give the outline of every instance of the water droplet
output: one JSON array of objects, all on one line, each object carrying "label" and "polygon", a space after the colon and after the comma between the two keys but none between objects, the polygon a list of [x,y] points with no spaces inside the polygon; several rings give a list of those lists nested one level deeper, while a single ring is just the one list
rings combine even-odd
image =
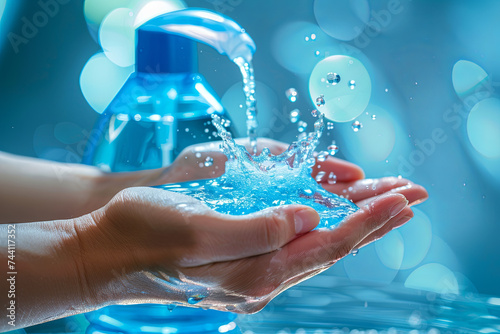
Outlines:
[{"label": "water droplet", "polygon": [[335,85],[340,82],[341,79],[339,74],[330,72],[332,73],[330,73],[327,74],[327,82],[330,84]]},{"label": "water droplet", "polygon": [[332,144],[333,145],[328,146],[327,150],[328,150],[329,155],[334,156],[337,152],[338,154],[339,148],[337,145]]},{"label": "water droplet", "polygon": [[337,181],[337,176],[332,172],[330,172],[328,176],[327,182],[329,183],[327,184],[335,184]]},{"label": "water droplet", "polygon": [[226,310],[231,311],[235,310],[235,306],[231,305],[226,305]]},{"label": "water droplet", "polygon": [[326,151],[322,151],[318,153],[317,160],[321,162],[324,162],[327,158],[329,154],[330,153]]},{"label": "water droplet", "polygon": [[[316,182],[320,183],[325,175],[327,173],[323,171],[319,171],[315,178]],[[319,157],[318,158],[319,160]]]},{"label": "water droplet", "polygon": [[307,123],[303,121],[299,121],[298,124],[298,130],[299,132],[303,132],[305,131],[307,127]]},{"label": "water droplet", "polygon": [[327,129],[330,130],[334,129],[334,124],[331,122],[327,122]]},{"label": "water droplet", "polygon": [[359,249],[353,249],[351,252],[352,255],[355,256],[359,253]]},{"label": "water droplet", "polygon": [[307,166],[312,167],[314,166],[316,162],[315,158],[312,157],[312,158],[305,159],[307,160],[305,162]]},{"label": "water droplet", "polygon": [[171,312],[176,308],[176,305],[172,304],[168,304],[170,305],[167,305],[167,309]]},{"label": "water droplet", "polygon": [[298,136],[298,140],[301,141],[299,140],[304,140],[307,136],[308,135],[304,132],[300,133]]},{"label": "water droplet", "polygon": [[231,121],[227,119],[226,120],[224,123],[224,127],[227,128],[231,126]]},{"label": "water droplet", "polygon": [[140,114],[136,114],[135,116],[134,114],[134,120],[136,121],[140,121],[141,119],[141,115]]},{"label": "water droplet", "polygon": [[320,96],[316,98],[316,105],[319,107],[323,106],[324,104],[325,106],[325,100],[323,95],[320,95]]},{"label": "water droplet", "polygon": [[350,80],[348,84],[348,85],[351,90],[355,89],[356,85],[356,84],[355,80]]},{"label": "water droplet", "polygon": [[203,131],[206,133],[210,132],[209,131],[209,129],[207,128]]},{"label": "water droplet", "polygon": [[371,116],[372,120],[376,120],[376,115],[373,115]]},{"label": "water droplet", "polygon": [[189,132],[189,128],[185,128],[185,132]]},{"label": "water droplet", "polygon": [[315,52],[315,55],[318,56],[320,55],[320,51],[319,50]]},{"label": "water droplet", "polygon": [[209,157],[206,158],[204,163],[205,167],[209,167],[213,165],[213,158]]},{"label": "water droplet", "polygon": [[198,294],[197,294],[188,298],[187,302],[192,305],[196,304],[202,301],[205,297],[205,296]]},{"label": "water droplet", "polygon": [[309,41],[310,37],[308,36],[306,36],[305,39],[305,41]]},{"label": "water droplet", "polygon": [[385,92],[388,92],[390,90],[387,88],[386,87]]},{"label": "water droplet", "polygon": [[297,123],[299,121],[300,117],[300,111],[297,109],[295,109],[290,112],[290,119],[291,123]]},{"label": "water droplet", "polygon": [[316,34],[312,33],[314,34],[311,34],[310,39],[314,41],[316,38]]},{"label": "water droplet", "polygon": [[356,121],[352,123],[352,128],[354,132],[358,132],[362,127],[362,123],[358,122],[360,121]]},{"label": "water droplet", "polygon": [[200,152],[196,152],[195,155],[196,158],[200,158],[201,157],[201,153]]},{"label": "water droplet", "polygon": [[314,117],[317,117],[318,115],[318,111],[315,109],[311,111],[311,115]]},{"label": "water droplet", "polygon": [[298,93],[296,89],[294,88],[289,88],[285,93],[287,98],[288,98],[290,102],[296,102],[298,97]]}]

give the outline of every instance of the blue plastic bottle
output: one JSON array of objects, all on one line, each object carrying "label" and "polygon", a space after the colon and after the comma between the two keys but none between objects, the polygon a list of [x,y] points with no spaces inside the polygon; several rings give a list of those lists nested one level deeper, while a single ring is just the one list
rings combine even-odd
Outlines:
[{"label": "blue plastic bottle", "polygon": [[146,31],[139,29],[138,36],[136,70],[131,76],[105,111],[98,123],[98,131],[101,135],[96,146],[89,148],[87,163],[93,164],[105,170],[114,172],[158,168],[169,165],[185,146],[217,139],[212,134],[215,129],[210,122],[212,112],[227,117],[218,98],[202,76],[196,72],[197,66],[197,51],[195,42],[184,37],[163,33]]},{"label": "blue plastic bottle", "polygon": [[[90,141],[84,161],[111,172],[157,168],[169,165],[184,148],[192,144],[218,139],[212,134],[216,130],[211,123],[211,114],[215,113],[228,118],[218,98],[202,76],[196,71],[197,65],[196,41],[210,45],[233,60],[239,57],[250,60],[255,50],[255,44],[242,28],[229,18],[206,10],[189,9],[162,15],[146,23],[137,30],[136,69],[98,121],[96,128],[99,138]],[[111,306],[86,314],[90,324],[86,333],[219,333],[221,328],[225,332],[239,332],[232,322],[236,316],[230,313],[164,305],[145,304],[129,306]]]}]

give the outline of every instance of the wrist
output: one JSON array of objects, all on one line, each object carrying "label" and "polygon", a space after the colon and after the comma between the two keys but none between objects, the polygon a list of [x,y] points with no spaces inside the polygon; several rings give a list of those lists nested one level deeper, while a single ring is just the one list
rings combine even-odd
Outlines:
[{"label": "wrist", "polygon": [[85,213],[89,213],[102,207],[108,203],[116,194],[125,189],[130,187],[153,186],[160,184],[164,169],[155,169],[153,170],[147,170],[131,172],[122,172],[110,173],[100,171],[93,176],[90,189],[88,193]]}]

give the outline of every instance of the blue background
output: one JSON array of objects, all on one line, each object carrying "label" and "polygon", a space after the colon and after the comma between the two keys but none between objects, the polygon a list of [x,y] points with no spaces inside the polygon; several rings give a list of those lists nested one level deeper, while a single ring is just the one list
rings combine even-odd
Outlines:
[{"label": "blue background", "polygon": [[[391,237],[406,262],[389,269],[386,261],[377,265],[370,256],[383,250],[373,245],[335,266],[335,273],[357,280],[373,280],[385,284],[406,281],[413,271],[427,263],[439,263],[453,272],[461,291],[477,291],[485,294],[500,295],[500,246],[499,237],[500,158],[484,158],[471,144],[465,127],[471,107],[455,93],[451,72],[457,61],[468,60],[482,67],[489,76],[477,98],[498,97],[500,70],[500,1],[400,1],[401,12],[394,15],[374,33],[362,25],[364,37],[372,32],[373,38],[342,41],[322,33],[315,18],[313,1],[291,0],[262,0],[222,1],[224,7],[217,7],[213,1],[187,0],[187,6],[217,9],[239,22],[254,39],[258,49],[254,59],[261,123],[265,125],[260,134],[289,142],[297,135],[296,125],[288,122],[287,113],[296,108],[301,110],[303,119],[312,123],[309,112],[314,107],[308,92],[308,73],[302,70],[324,58],[324,49],[319,56],[304,53],[303,37],[307,31],[287,34],[286,25],[296,21],[306,22],[311,31],[318,31],[318,42],[327,49],[332,46],[361,60],[370,73],[372,86],[371,103],[381,116],[371,123],[371,114],[359,117],[365,125],[358,133],[353,133],[349,124],[335,124],[335,129],[325,136],[324,145],[335,139],[340,147],[340,156],[360,164],[370,177],[401,175],[425,186],[430,194],[429,200],[418,208],[417,223]],[[0,24],[0,150],[17,154],[66,161],[68,156],[53,153],[49,148],[61,148],[71,153],[71,162],[78,162],[86,137],[98,115],[88,104],[80,91],[79,76],[85,64],[100,48],[88,32],[81,0],[72,0],[33,37],[16,52],[7,38],[10,31],[19,34],[23,24],[22,17],[32,17],[40,8],[35,0],[8,0]],[[235,111],[235,97],[228,90],[241,80],[238,70],[228,59],[206,46],[200,46],[200,71],[219,95],[241,129],[244,114]],[[388,9],[388,0],[369,0],[370,20],[375,20],[374,14]],[[377,130],[383,115],[391,122],[395,138],[393,143],[384,139],[384,128]],[[390,150],[393,144],[392,153],[380,161],[366,158],[362,150]],[[276,48],[291,56],[289,64],[304,64],[304,68],[295,71],[284,67]],[[442,139],[424,150],[415,144],[431,140],[437,128]],[[292,87],[298,91],[299,98],[294,104],[288,100],[284,92]],[[500,142],[489,142],[486,136],[485,145],[499,146]],[[429,233],[419,233],[426,225],[431,227]],[[287,39],[278,34],[281,28]],[[492,117],[493,126],[500,127]],[[486,117],[485,127],[491,125]]]}]

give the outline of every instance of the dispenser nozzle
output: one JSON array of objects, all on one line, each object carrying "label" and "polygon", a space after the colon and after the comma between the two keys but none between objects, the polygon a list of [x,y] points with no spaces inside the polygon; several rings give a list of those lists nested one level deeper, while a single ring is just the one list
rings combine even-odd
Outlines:
[{"label": "dispenser nozzle", "polygon": [[189,38],[195,41],[203,43],[213,47],[220,53],[229,57],[232,61],[237,58],[243,58],[248,62],[250,62],[256,49],[256,45],[250,36],[246,33],[244,29],[231,19],[225,16],[211,11],[199,9],[184,9],[159,16],[147,22],[138,29],[143,31],[164,32]]}]

